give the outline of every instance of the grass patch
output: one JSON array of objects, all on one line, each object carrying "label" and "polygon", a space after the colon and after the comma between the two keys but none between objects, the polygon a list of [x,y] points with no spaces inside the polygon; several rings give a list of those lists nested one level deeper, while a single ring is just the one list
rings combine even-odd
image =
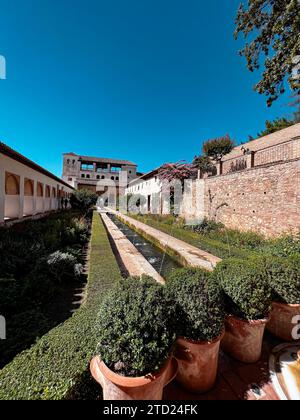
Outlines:
[{"label": "grass patch", "polygon": [[[88,372],[88,365],[97,347],[97,333],[95,329],[95,322],[102,299],[109,289],[121,279],[120,272],[109,242],[106,231],[98,214],[94,212],[92,226],[92,230],[89,273],[84,304],[71,318],[51,331],[40,339],[32,348],[21,353],[9,364],[0,371],[0,400],[52,400],[92,398],[93,383]],[[94,391],[98,393],[98,387]]]}]

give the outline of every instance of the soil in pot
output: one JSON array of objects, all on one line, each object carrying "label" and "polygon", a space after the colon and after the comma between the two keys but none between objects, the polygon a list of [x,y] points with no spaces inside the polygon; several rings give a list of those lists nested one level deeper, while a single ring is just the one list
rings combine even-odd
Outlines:
[{"label": "soil in pot", "polygon": [[98,356],[97,356],[92,359],[90,366],[91,373],[94,378],[103,388],[103,400],[161,400],[162,398],[164,387],[170,383],[176,376],[178,368],[178,362],[171,356],[160,371],[154,374],[150,374],[146,376],[133,378],[121,376],[110,370]]},{"label": "soil in pot", "polygon": [[295,341],[300,339],[297,336],[297,325],[295,321],[295,317],[300,316],[300,304],[291,305],[277,302],[273,302],[272,306],[272,310],[270,320],[267,325],[267,329],[274,335],[279,338],[285,341]]},{"label": "soil in pot", "polygon": [[188,340],[184,338],[178,338],[177,343],[175,356],[178,362],[178,371],[176,379],[178,383],[184,387],[187,390],[194,393],[203,393],[209,391],[214,385],[216,379],[218,366],[218,360],[220,344],[221,340],[224,335],[224,333],[215,340],[210,342]]},{"label": "soil in pot", "polygon": [[265,328],[268,321],[268,319],[257,320],[249,321],[238,318],[232,315],[228,315],[225,320],[225,334],[223,340],[222,338],[221,346],[224,351],[239,361],[246,363],[255,363],[260,359],[262,350],[262,345]]}]

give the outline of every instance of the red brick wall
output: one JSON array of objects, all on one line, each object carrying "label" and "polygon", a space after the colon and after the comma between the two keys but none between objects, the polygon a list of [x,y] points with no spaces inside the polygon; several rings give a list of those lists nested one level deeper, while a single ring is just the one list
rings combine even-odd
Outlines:
[{"label": "red brick wall", "polygon": [[300,233],[300,160],[289,161],[289,162],[274,164],[258,168],[254,168],[243,171],[205,179],[205,212],[207,217],[214,218],[223,223],[228,227],[245,231],[252,230],[270,236],[276,236],[288,233]]}]

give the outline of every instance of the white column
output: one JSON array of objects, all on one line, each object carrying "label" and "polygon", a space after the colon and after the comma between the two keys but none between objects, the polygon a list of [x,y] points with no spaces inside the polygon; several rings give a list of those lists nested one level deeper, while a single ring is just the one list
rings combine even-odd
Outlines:
[{"label": "white column", "polygon": [[19,219],[22,219],[24,215],[24,176],[21,175],[20,178],[20,184],[19,188],[20,192],[19,199]]},{"label": "white column", "polygon": [[33,196],[33,215],[36,215],[37,211],[37,182],[36,180],[32,181],[34,182],[34,186],[33,191],[34,189]]},{"label": "white column", "polygon": [[2,223],[4,222],[5,210],[5,172],[4,168],[0,168],[0,223]]}]

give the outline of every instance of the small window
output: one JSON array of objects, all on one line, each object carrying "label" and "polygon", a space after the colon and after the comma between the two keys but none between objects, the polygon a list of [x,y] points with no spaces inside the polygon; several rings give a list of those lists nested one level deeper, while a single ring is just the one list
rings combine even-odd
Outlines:
[{"label": "small window", "polygon": [[104,178],[105,180],[105,176],[101,176],[102,181]]},{"label": "small window", "polygon": [[82,163],[81,166],[81,170],[88,171],[93,171],[94,167],[94,165],[92,164],[86,163]]},{"label": "small window", "polygon": [[111,178],[111,180],[114,180],[115,179],[113,175]]},{"label": "small window", "polygon": [[68,178],[68,181],[72,181],[72,178]]},{"label": "small window", "polygon": [[97,178],[98,181],[100,178],[100,176],[98,174],[96,178]]},{"label": "small window", "polygon": [[69,166],[70,162],[70,159],[67,159],[67,163]]},{"label": "small window", "polygon": [[81,178],[85,178],[85,174],[81,174]]},{"label": "small window", "polygon": [[74,161],[73,159],[72,164],[75,165],[75,160]]},{"label": "small window", "polygon": [[86,176],[87,179],[90,179],[90,175],[88,173]]},{"label": "small window", "polygon": [[119,177],[116,177],[116,180],[119,181]]}]

